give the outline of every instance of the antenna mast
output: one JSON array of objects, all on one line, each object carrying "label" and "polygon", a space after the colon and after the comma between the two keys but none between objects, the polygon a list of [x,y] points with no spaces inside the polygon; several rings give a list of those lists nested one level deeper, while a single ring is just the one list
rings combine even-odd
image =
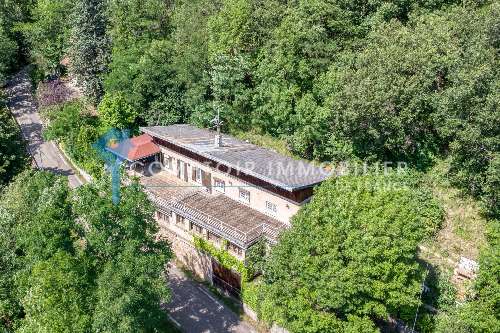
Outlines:
[{"label": "antenna mast", "polygon": [[216,131],[217,131],[215,138],[215,146],[217,147],[221,147],[222,145],[221,127],[223,123],[220,119],[220,108],[218,104],[216,104],[214,105],[217,110],[217,114],[215,118],[211,120],[211,123],[215,125],[213,126],[216,127]]}]

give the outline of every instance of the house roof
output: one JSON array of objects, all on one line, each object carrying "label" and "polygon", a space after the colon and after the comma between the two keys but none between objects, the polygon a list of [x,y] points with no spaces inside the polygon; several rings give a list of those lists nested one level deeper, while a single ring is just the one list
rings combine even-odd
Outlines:
[{"label": "house roof", "polygon": [[215,146],[215,140],[216,132],[206,129],[202,129],[186,124],[176,124],[178,125],[142,127],[141,131],[161,139],[244,173],[252,176],[289,191],[311,187],[325,180],[329,175],[327,170],[317,167],[305,161],[293,159],[282,155],[276,152],[235,138],[227,135],[222,135],[222,146]]},{"label": "house roof", "polygon": [[124,140],[116,144],[108,146],[106,149],[111,152],[131,162],[135,161],[151,156],[160,152],[160,148],[153,142],[153,138],[147,134],[144,134],[139,136]]},{"label": "house roof", "polygon": [[285,224],[271,217],[257,211],[222,194],[209,194],[200,187],[193,185],[188,185],[177,178],[163,172],[148,176],[142,176],[139,180],[154,203],[161,208],[174,211],[184,216],[214,233],[225,238],[243,248],[248,248],[260,238],[263,237],[276,244],[279,233],[286,228]]}]

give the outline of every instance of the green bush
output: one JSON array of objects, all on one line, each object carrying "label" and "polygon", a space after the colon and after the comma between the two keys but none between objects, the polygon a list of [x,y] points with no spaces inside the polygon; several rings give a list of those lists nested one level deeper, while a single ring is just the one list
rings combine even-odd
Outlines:
[{"label": "green bush", "polygon": [[[16,43],[8,37],[0,23],[0,87],[4,85],[6,80],[6,76],[9,71],[11,67],[15,62],[17,50],[18,48]],[[0,22],[1,24],[1,17]]]},{"label": "green bush", "polygon": [[74,162],[94,177],[100,177],[103,163],[94,149],[92,145],[105,130],[101,125],[99,118],[89,113],[81,102],[77,101],[73,101],[51,107],[46,110],[44,114],[48,121],[48,126],[43,135],[50,140],[57,140],[62,144],[65,150]]}]

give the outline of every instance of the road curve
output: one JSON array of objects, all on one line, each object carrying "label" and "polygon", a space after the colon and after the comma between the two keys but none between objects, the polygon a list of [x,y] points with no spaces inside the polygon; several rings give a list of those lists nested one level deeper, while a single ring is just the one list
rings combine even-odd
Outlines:
[{"label": "road curve", "polygon": [[7,96],[7,106],[19,125],[23,136],[27,143],[28,149],[38,168],[58,174],[67,176],[70,186],[74,188],[82,185],[84,181],[75,173],[70,164],[63,156],[57,145],[52,141],[44,141],[42,134],[42,123],[32,91],[32,86],[28,72],[26,67],[12,77],[5,88],[5,92]]}]

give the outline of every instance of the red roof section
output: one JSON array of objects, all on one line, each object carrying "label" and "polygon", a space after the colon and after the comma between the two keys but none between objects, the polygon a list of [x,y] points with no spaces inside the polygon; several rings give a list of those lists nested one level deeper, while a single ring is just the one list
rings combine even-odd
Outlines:
[{"label": "red roof section", "polygon": [[147,134],[144,134],[139,136],[131,138],[130,142],[132,146],[128,153],[128,160],[136,160],[150,156],[160,152],[160,148],[154,143],[152,137]]},{"label": "red roof section", "polygon": [[111,145],[109,148],[116,153],[123,157],[126,153],[126,158],[130,161],[135,161],[161,152],[160,148],[153,142],[153,138],[147,134],[142,134],[142,135],[128,139],[119,143],[120,144]]}]

